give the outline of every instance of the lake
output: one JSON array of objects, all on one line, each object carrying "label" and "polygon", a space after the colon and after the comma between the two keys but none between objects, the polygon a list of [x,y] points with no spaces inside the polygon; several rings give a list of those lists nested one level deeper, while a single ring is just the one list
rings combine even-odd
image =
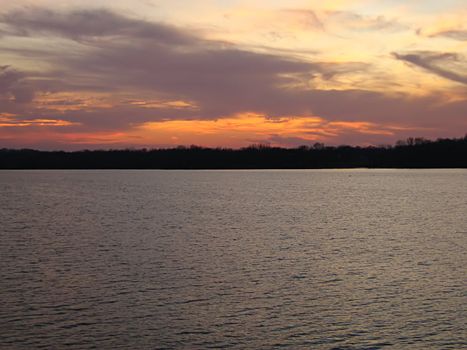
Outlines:
[{"label": "lake", "polygon": [[0,311],[0,349],[219,349],[458,349],[467,347],[467,288],[466,284],[467,208],[467,170],[354,170],[151,171],[0,171]]}]

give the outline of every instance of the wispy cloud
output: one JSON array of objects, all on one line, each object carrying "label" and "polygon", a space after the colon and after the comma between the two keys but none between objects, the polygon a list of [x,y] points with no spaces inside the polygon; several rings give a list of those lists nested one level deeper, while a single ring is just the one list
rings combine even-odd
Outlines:
[{"label": "wispy cloud", "polygon": [[339,23],[343,26],[353,30],[368,31],[374,31],[397,30],[406,29],[407,27],[395,19],[389,19],[382,15],[371,16],[369,15],[363,15],[349,11],[328,11],[324,13],[328,19]]},{"label": "wispy cloud", "polygon": [[305,29],[310,29],[322,31],[325,29],[325,25],[316,11],[309,9],[285,9],[280,11],[281,16],[293,17],[296,24]]},{"label": "wispy cloud", "polygon": [[467,30],[459,30],[451,29],[453,30],[448,30],[440,31],[436,33],[430,34],[430,37],[445,37],[461,41],[467,41]]},{"label": "wispy cloud", "polygon": [[467,72],[467,63],[460,55],[453,53],[440,53],[434,52],[422,51],[420,52],[416,52],[405,54],[393,53],[393,55],[396,59],[401,60],[422,68],[430,72],[447,79],[467,85],[467,75],[453,70],[449,70],[443,67],[449,67],[449,65],[453,63],[457,66],[460,64],[463,68],[462,72]]},{"label": "wispy cloud", "polygon": [[73,123],[65,120],[37,118],[38,119],[15,119],[13,115],[5,115],[0,114],[0,127],[16,127],[14,128],[23,127],[37,126],[46,127],[57,127],[65,126],[78,125],[78,123]]}]

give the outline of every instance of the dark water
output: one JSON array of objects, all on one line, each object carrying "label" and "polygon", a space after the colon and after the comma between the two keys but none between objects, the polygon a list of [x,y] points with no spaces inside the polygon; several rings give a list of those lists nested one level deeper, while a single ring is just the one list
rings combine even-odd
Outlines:
[{"label": "dark water", "polygon": [[317,171],[0,171],[0,303],[0,349],[118,349],[200,349],[211,348],[266,349],[280,348],[297,349],[459,349],[467,347],[467,290],[466,286],[467,206],[467,170],[329,170]]}]

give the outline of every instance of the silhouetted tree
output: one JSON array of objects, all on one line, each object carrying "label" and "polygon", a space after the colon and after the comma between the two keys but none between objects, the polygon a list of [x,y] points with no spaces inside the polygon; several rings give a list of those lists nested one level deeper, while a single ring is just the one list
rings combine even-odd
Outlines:
[{"label": "silhouetted tree", "polygon": [[257,144],[236,150],[223,148],[206,148],[194,145],[189,147],[181,146],[169,149],[142,149],[106,150],[68,152],[60,151],[38,151],[27,149],[18,150],[0,149],[0,169],[163,169],[215,169],[288,168],[351,168],[358,167],[381,168],[398,168],[402,167],[417,168],[467,168],[467,136],[457,139],[439,139],[432,141],[421,138],[409,138],[404,141],[397,141],[395,147],[388,146],[372,147],[354,147],[345,145],[336,147],[326,146],[322,143],[290,149],[275,147],[265,144]]}]

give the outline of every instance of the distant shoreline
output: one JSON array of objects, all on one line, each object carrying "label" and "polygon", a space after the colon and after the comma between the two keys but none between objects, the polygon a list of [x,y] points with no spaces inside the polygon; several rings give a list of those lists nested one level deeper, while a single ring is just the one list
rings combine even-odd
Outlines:
[{"label": "distant shoreline", "polygon": [[279,171],[322,170],[359,170],[357,169],[366,170],[466,170],[467,166],[465,167],[411,167],[395,167],[391,168],[385,167],[377,168],[359,167],[351,168],[353,167],[331,168],[0,168],[0,171],[7,171],[5,172],[14,171],[88,171],[92,170],[101,171],[172,171],[195,171],[199,172],[206,171],[261,171]]},{"label": "distant shoreline", "polygon": [[350,146],[326,146],[320,143],[310,146],[301,146],[297,148],[284,148],[256,145],[240,149],[208,148],[194,146],[165,149],[113,150],[53,151],[42,151],[26,149],[0,149],[0,169],[11,170],[55,169],[60,170],[110,169],[117,170],[136,169],[183,170],[229,170],[282,169],[400,169],[462,169],[467,168],[467,137],[456,139],[440,139],[433,141],[420,138],[410,138],[405,141],[399,141],[395,146],[368,147]]}]

